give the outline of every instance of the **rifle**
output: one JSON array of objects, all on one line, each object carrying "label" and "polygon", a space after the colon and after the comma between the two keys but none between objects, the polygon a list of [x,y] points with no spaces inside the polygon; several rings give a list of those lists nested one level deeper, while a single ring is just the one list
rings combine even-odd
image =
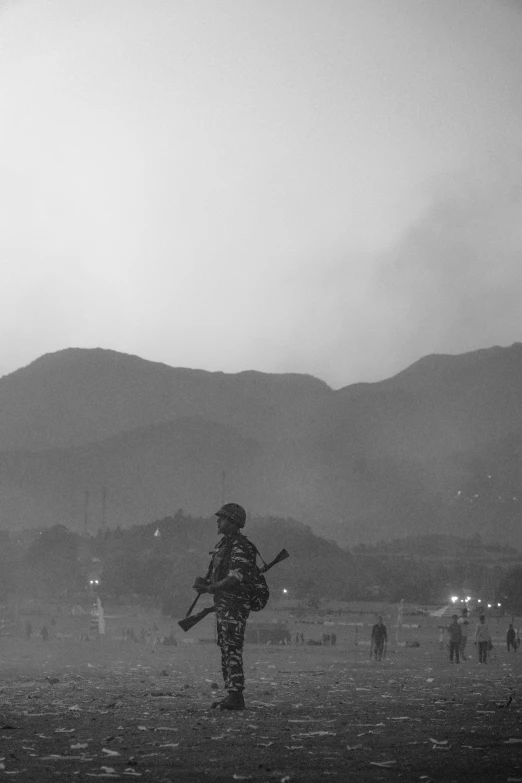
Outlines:
[{"label": "rifle", "polygon": [[[186,632],[206,616],[215,611],[215,606],[205,608],[195,615],[191,615],[192,610],[200,596],[199,592],[196,598],[191,605],[184,619],[178,621],[178,625]],[[265,573],[274,566],[283,560],[289,557],[289,553],[283,548],[276,557],[270,563],[266,564],[259,568],[260,573]]]}]

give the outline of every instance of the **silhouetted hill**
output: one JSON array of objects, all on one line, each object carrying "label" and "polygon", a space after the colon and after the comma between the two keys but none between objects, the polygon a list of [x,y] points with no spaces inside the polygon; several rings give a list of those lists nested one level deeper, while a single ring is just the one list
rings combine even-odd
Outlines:
[{"label": "silhouetted hill", "polygon": [[373,384],[356,384],[336,391],[325,400],[320,417],[316,421],[311,436],[328,441],[327,447],[334,445],[351,453],[361,448],[368,454],[406,458],[417,456],[424,458],[475,447],[506,435],[522,428],[522,344],[517,343],[509,348],[496,347],[457,356],[437,355],[426,357],[392,378]]},{"label": "silhouetted hill", "polygon": [[40,358],[26,367],[0,379],[0,440],[3,450],[66,447],[94,441],[129,430],[173,420],[179,417],[199,416],[235,427],[247,435],[263,439],[294,429],[323,396],[332,393],[327,384],[311,376],[294,374],[268,374],[250,371],[234,374],[177,368],[104,349],[66,349]]},{"label": "silhouetted hill", "polygon": [[181,507],[206,517],[224,497],[244,503],[253,513],[292,516],[310,525],[314,531],[345,544],[437,531],[467,536],[478,533],[520,546],[518,499],[507,502],[503,496],[516,497],[522,475],[522,344],[492,348],[458,356],[428,356],[392,378],[375,384],[357,384],[335,391],[310,376],[245,373],[234,375],[173,368],[109,351],[71,350],[49,355],[0,380],[0,521],[6,527],[59,522],[82,527],[87,489],[93,525],[100,518],[102,486],[106,486],[108,524],[129,525],[164,516]]}]

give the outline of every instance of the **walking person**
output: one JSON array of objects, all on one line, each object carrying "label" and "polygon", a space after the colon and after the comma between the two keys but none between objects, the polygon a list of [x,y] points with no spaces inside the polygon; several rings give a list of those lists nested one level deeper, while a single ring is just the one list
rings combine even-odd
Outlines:
[{"label": "walking person", "polygon": [[377,619],[377,623],[372,627],[371,642],[371,648],[376,660],[380,661],[383,655],[385,644],[388,640],[386,627],[383,623],[382,618],[380,615]]},{"label": "walking person", "polygon": [[244,683],[243,660],[242,656],[246,624],[251,608],[249,583],[253,577],[256,565],[256,548],[239,530],[245,526],[246,513],[243,507],[234,503],[227,503],[216,512],[218,533],[223,536],[213,551],[207,579],[198,578],[193,587],[199,592],[213,594],[217,621],[217,642],[221,651],[221,665],[225,688],[228,693],[225,699],[212,705],[222,710],[241,710],[245,708],[243,695]]},{"label": "walking person", "polygon": [[462,616],[457,620],[461,628],[461,634],[462,638],[459,651],[461,659],[466,662],[467,658],[465,652],[467,642],[469,627],[469,623],[468,610],[466,606],[462,610]]},{"label": "walking person", "polygon": [[485,614],[480,614],[479,622],[476,628],[475,639],[475,645],[478,647],[479,663],[487,663],[488,648],[491,642],[491,638],[487,624],[485,622]]},{"label": "walking person", "polygon": [[512,623],[510,623],[508,628],[506,637],[507,647],[507,652],[510,653],[510,647],[513,646],[513,651],[516,652],[517,648],[516,633]]},{"label": "walking person", "polygon": [[461,627],[458,622],[458,615],[454,614],[452,617],[452,622],[447,628],[449,635],[449,659],[452,663],[455,656],[455,661],[458,665],[460,662],[459,652],[462,641],[462,632]]}]

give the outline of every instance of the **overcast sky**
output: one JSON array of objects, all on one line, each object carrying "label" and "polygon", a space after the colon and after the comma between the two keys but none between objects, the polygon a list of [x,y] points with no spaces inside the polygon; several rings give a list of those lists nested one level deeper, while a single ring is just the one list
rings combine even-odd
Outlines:
[{"label": "overcast sky", "polygon": [[0,369],[13,370],[44,353],[71,346],[110,348],[174,365],[232,372],[248,369],[313,373],[334,387],[388,377],[429,352],[455,353],[522,340],[522,13],[516,0],[133,0],[5,0],[0,3]]}]

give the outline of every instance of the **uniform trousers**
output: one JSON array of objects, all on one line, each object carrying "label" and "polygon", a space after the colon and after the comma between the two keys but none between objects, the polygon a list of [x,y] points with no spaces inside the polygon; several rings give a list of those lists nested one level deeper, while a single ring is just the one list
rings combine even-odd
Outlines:
[{"label": "uniform trousers", "polygon": [[217,623],[217,642],[221,652],[221,666],[225,689],[230,692],[244,691],[243,649],[246,624],[250,611],[250,604],[245,601],[228,601],[224,599],[215,602]]}]

